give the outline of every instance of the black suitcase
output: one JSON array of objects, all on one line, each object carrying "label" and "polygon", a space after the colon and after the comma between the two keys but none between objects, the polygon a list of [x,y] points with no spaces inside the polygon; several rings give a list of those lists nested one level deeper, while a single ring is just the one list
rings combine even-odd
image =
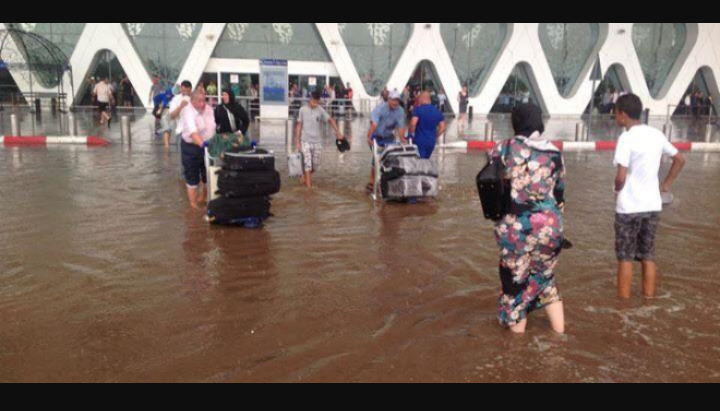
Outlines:
[{"label": "black suitcase", "polygon": [[264,171],[242,172],[225,170],[221,170],[217,173],[218,177],[218,194],[225,197],[239,198],[269,196],[276,194],[281,191],[281,179],[280,174],[276,171]]},{"label": "black suitcase", "polygon": [[275,157],[265,150],[259,149],[254,150],[230,152],[226,152],[222,160],[225,169],[232,171],[275,171]]},{"label": "black suitcase", "polygon": [[210,202],[208,206],[208,219],[212,224],[221,225],[228,225],[241,224],[250,219],[266,219],[272,216],[270,212],[271,206],[269,199],[265,197],[247,198],[242,199],[221,197]]}]

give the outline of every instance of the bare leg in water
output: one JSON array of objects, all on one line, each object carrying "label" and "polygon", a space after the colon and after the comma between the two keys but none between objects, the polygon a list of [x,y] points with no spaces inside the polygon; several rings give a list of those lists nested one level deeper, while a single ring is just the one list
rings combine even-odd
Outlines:
[{"label": "bare leg in water", "polygon": [[[551,323],[553,331],[561,335],[565,334],[565,326],[564,303],[561,300],[546,307],[546,311]],[[510,327],[511,332],[518,334],[525,334],[527,327],[527,319],[526,319],[515,325]]]},{"label": "bare leg in water", "polygon": [[202,184],[197,187],[188,187],[187,190],[188,197],[191,207],[196,210],[202,210],[202,207],[205,202],[205,189]]}]

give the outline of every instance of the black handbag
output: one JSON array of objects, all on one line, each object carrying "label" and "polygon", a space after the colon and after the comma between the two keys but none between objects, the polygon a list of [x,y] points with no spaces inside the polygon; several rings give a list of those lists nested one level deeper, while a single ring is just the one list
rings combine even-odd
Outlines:
[{"label": "black handbag", "polygon": [[478,190],[484,214],[486,219],[496,222],[501,221],[509,212],[511,201],[511,181],[505,178],[505,165],[500,157],[491,157],[487,165],[479,173],[476,180]]}]

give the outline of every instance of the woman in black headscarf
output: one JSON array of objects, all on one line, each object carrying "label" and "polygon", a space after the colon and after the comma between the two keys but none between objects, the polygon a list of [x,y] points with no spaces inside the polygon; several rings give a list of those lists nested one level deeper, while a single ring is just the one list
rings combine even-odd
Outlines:
[{"label": "woman in black headscarf", "polygon": [[248,115],[244,108],[238,103],[232,90],[227,89],[222,92],[222,103],[215,108],[215,115],[217,126],[217,132],[221,134],[233,134],[241,132],[243,136],[248,137],[247,134],[250,124],[250,120]]},{"label": "woman in black headscarf", "polygon": [[556,284],[554,271],[557,265],[564,240],[564,228],[563,213],[565,184],[564,179],[565,171],[561,151],[543,136],[544,128],[541,108],[531,104],[524,104],[514,110],[512,120],[516,137],[509,141],[498,144],[492,155],[505,165],[505,178],[511,182],[511,202],[507,216],[496,225],[496,238],[501,252],[500,275],[502,282],[502,294],[500,299],[499,322],[516,333],[525,333],[528,315],[535,310],[546,309],[550,318],[553,330],[561,334],[565,332],[564,310],[562,300]]}]

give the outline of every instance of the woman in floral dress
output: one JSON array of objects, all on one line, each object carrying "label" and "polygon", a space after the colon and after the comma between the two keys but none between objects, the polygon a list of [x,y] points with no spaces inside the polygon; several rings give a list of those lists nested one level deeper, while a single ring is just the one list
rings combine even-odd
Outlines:
[{"label": "woman in floral dress", "polygon": [[564,230],[563,213],[565,184],[564,179],[565,171],[561,152],[543,136],[544,128],[541,109],[531,103],[516,107],[512,117],[516,137],[510,141],[498,144],[492,155],[501,159],[505,165],[506,178],[512,181],[512,199],[508,215],[496,225],[496,238],[501,251],[500,274],[503,290],[500,299],[499,322],[515,333],[525,333],[529,313],[546,308],[554,331],[561,334],[565,333],[564,311],[562,299],[556,284],[555,271],[564,242]]}]

